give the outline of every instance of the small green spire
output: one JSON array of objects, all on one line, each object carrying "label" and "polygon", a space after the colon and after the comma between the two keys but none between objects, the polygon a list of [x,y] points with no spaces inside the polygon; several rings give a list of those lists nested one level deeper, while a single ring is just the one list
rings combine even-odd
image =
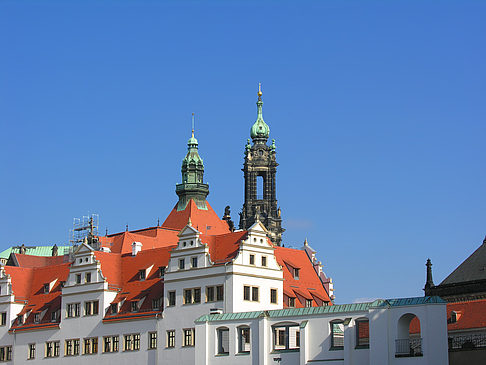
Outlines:
[{"label": "small green spire", "polygon": [[250,135],[254,142],[258,141],[262,141],[266,142],[269,136],[270,130],[268,125],[264,122],[263,117],[262,109],[263,103],[262,98],[261,83],[259,83],[259,87],[257,105],[257,119],[251,128]]}]

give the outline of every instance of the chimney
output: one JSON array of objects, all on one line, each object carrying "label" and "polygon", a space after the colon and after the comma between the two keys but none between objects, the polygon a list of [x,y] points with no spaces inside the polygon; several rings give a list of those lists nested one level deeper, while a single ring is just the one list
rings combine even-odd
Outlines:
[{"label": "chimney", "polygon": [[140,252],[142,249],[142,243],[140,242],[133,242],[132,245],[132,256],[136,256],[138,252]]}]

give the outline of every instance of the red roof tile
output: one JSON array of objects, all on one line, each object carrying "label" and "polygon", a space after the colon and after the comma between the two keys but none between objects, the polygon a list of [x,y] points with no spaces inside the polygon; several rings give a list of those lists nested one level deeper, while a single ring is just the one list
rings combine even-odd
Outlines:
[{"label": "red roof tile", "polygon": [[[478,328],[486,328],[486,299],[479,300],[460,302],[448,303],[447,306],[448,331],[462,330]],[[452,310],[460,314],[458,317],[457,322],[451,324],[451,314]]]}]

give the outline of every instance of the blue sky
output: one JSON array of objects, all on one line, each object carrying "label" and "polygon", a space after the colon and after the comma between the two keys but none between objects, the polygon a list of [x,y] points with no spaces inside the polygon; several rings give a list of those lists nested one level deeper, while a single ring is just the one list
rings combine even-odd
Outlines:
[{"label": "blue sky", "polygon": [[100,231],[118,232],[128,223],[130,229],[143,228],[164,220],[177,200],[174,185],[180,181],[180,166],[190,134],[192,112],[196,112],[196,130],[210,188],[209,202],[220,216],[228,203],[235,221],[243,202],[242,152],[256,115],[256,94],[259,81],[263,84],[264,116],[276,141],[279,166],[277,182],[279,203],[284,221],[286,246],[300,247],[306,236],[335,283],[337,303],[351,302],[359,298],[422,296],[426,258],[432,259],[436,284],[480,245],[486,232],[486,122],[486,3],[481,1],[327,1],[323,2],[81,1],[5,1],[0,2],[0,249],[21,243],[32,244],[66,243],[73,218],[92,213],[100,214]]}]

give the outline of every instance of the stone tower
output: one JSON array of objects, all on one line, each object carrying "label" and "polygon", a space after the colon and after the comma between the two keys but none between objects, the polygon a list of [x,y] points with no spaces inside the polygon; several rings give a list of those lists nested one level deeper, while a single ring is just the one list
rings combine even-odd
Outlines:
[{"label": "stone tower", "polygon": [[264,122],[262,114],[262,105],[263,107],[261,87],[259,87],[257,106],[257,120],[252,126],[250,135],[253,143],[252,145],[249,138],[245,148],[245,157],[243,170],[245,183],[245,199],[240,218],[240,229],[248,229],[258,220],[265,226],[268,231],[267,235],[272,242],[280,246],[284,230],[281,225],[282,222],[280,209],[277,205],[276,192],[276,172],[278,164],[276,161],[276,152],[275,139],[270,146],[266,144],[270,133],[269,126]]},{"label": "stone tower", "polygon": [[194,135],[194,130],[193,128],[191,137],[188,141],[188,150],[187,154],[183,160],[181,169],[182,175],[182,183],[176,185],[176,193],[179,197],[179,201],[177,207],[178,211],[185,209],[190,199],[193,199],[199,209],[207,209],[206,198],[209,193],[209,185],[204,183],[203,179],[204,175],[204,168],[203,159],[199,156],[198,149],[198,142]]}]

